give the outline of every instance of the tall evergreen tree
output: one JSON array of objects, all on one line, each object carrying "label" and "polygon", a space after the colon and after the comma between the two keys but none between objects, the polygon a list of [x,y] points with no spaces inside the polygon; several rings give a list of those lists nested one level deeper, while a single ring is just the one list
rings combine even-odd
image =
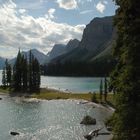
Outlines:
[{"label": "tall evergreen tree", "polygon": [[28,75],[29,81],[29,89],[31,93],[33,89],[33,74],[32,69],[33,69],[32,65],[33,57],[30,49],[29,56],[29,75],[28,73],[29,77]]},{"label": "tall evergreen tree", "polygon": [[4,66],[2,73],[2,83],[3,87],[6,87],[6,75],[5,68]]},{"label": "tall evergreen tree", "polygon": [[8,85],[8,86],[12,84],[12,88],[16,91],[28,91],[32,92],[35,91],[39,91],[40,87],[40,65],[38,61],[33,55],[30,50],[29,57],[29,62],[28,64],[27,56],[22,55],[20,51],[21,50],[19,50],[16,61],[13,67],[13,74],[11,68],[11,67],[6,59],[5,65],[6,65],[4,69],[3,68],[3,73],[2,82],[4,86]]},{"label": "tall evergreen tree", "polygon": [[13,84],[12,84],[15,91],[20,91],[21,90],[22,80],[22,66],[21,68],[22,56],[20,50],[19,50],[15,64],[13,68]]},{"label": "tall evergreen tree", "polygon": [[35,90],[39,90],[40,84],[40,65],[37,59],[35,58],[34,58],[32,63],[33,77],[33,89]]},{"label": "tall evergreen tree", "polygon": [[28,89],[28,65],[27,58],[23,56],[22,59],[22,76],[23,88],[22,86],[23,90],[23,91],[27,91]]},{"label": "tall evergreen tree", "polygon": [[104,100],[107,101],[108,88],[107,83],[107,78],[105,76],[104,81]]},{"label": "tall evergreen tree", "polygon": [[9,65],[7,58],[5,62],[6,74],[6,80],[7,86],[11,86],[12,74],[12,69],[10,63]]},{"label": "tall evergreen tree", "polygon": [[103,82],[101,78],[100,85],[100,101],[102,102],[103,90]]},{"label": "tall evergreen tree", "polygon": [[113,124],[114,128],[114,140],[140,140],[140,60],[139,62],[140,54],[140,4],[139,0],[115,0],[115,1],[118,6],[118,8],[116,12],[115,20],[115,24],[117,28],[118,39],[117,39],[115,48],[114,49],[114,55],[118,61],[112,80],[113,86],[117,93],[116,102],[116,110],[114,115],[113,115],[115,120]]}]

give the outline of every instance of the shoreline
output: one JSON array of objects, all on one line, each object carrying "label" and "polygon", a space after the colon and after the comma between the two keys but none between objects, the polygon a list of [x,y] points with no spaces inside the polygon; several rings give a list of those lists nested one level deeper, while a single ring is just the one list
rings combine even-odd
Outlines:
[{"label": "shoreline", "polygon": [[[22,97],[27,99],[31,98],[31,99],[48,100],[68,100],[79,101],[79,104],[90,104],[95,105],[99,107],[104,107],[110,110],[115,111],[115,109],[112,102],[113,100],[113,95],[111,94],[108,95],[108,102],[104,102],[100,103],[99,96],[98,92],[96,95],[96,102],[92,101],[93,93],[71,93],[67,92],[54,89],[48,88],[41,88],[40,91],[40,93],[31,93],[33,94],[25,93],[19,93],[21,94],[16,93],[12,95],[13,94],[7,91],[9,90],[0,89],[0,95],[6,95],[10,97]],[[112,104],[109,104],[110,103]]]}]

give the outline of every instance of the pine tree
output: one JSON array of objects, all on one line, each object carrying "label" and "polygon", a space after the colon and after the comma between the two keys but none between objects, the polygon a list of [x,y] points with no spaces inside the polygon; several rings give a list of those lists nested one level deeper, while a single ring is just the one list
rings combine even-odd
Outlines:
[{"label": "pine tree", "polygon": [[12,74],[12,69],[10,63],[9,65],[7,58],[5,62],[6,74],[6,80],[7,86],[11,86]]},{"label": "pine tree", "polygon": [[4,66],[2,73],[2,84],[5,89],[6,86],[6,75],[5,68]]},{"label": "pine tree", "polygon": [[103,89],[103,82],[101,78],[100,85],[100,101],[102,102]]},{"label": "pine tree", "polygon": [[105,76],[104,81],[104,100],[107,101],[107,97],[108,89],[107,82],[107,78]]},{"label": "pine tree", "polygon": [[38,91],[40,88],[40,79],[41,81],[40,76],[41,76],[40,73],[40,65],[37,59],[35,59],[36,73],[36,90]]},{"label": "pine tree", "polygon": [[32,62],[33,60],[32,59],[33,57],[30,49],[29,56],[29,75],[28,73],[29,77],[28,75],[29,80],[28,78],[29,82],[29,89],[31,93],[33,89],[33,77],[32,66]]},{"label": "pine tree", "polygon": [[26,59],[23,55],[22,60],[22,76],[23,88],[22,86],[23,90],[23,91],[27,91],[28,89],[28,66],[27,57]]},{"label": "pine tree", "polygon": [[140,56],[139,51],[140,53],[140,4],[139,0],[115,0],[118,7],[115,18],[115,26],[116,24],[118,39],[117,37],[116,45],[114,49],[114,55],[118,61],[112,80],[113,86],[117,93],[116,102],[116,111],[115,111],[113,124],[114,128],[114,140],[140,140],[140,62],[139,60]]},{"label": "pine tree", "polygon": [[[29,64],[27,58],[27,57],[21,54],[19,50],[15,64],[13,68],[13,73],[12,86],[15,91],[24,91],[22,92],[28,91],[32,92],[35,91],[39,91],[40,87],[40,65],[38,61],[33,55],[30,50],[29,57]],[[11,68],[9,64],[8,63],[7,61],[6,63],[7,69],[7,73],[10,72],[11,72]],[[4,78],[6,82],[6,76],[4,72],[3,76],[3,80]],[[10,74],[9,78],[11,76]],[[5,70],[3,71],[5,72]]]},{"label": "pine tree", "polygon": [[21,64],[22,60],[22,56],[20,52],[20,50],[19,50],[15,64],[13,68],[13,84],[12,84],[15,91],[20,91],[22,87],[22,69]]}]

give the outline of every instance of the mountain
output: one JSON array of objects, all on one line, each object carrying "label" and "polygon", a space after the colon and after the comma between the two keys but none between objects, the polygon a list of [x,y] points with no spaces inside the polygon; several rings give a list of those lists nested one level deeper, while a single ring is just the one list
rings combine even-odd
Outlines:
[{"label": "mountain", "polygon": [[[44,64],[46,60],[46,55],[45,54],[41,52],[36,49],[32,49],[31,51],[34,56],[36,57],[40,64]],[[26,51],[21,52],[21,54],[27,57],[28,60],[29,56],[30,51],[25,52]],[[16,59],[17,58],[12,58],[14,59],[9,60],[9,63],[13,65],[15,63]]]},{"label": "mountain", "polygon": [[[111,17],[95,18],[88,24],[84,30],[82,38],[83,39],[79,42],[77,47],[63,54],[58,56],[51,60],[47,66],[46,66],[48,70],[47,74],[51,73],[52,75],[57,73],[57,75],[63,75],[63,72],[67,75],[79,74],[79,71],[84,71],[80,73],[80,75],[85,74],[85,75],[89,75],[93,73],[93,68],[95,73],[98,73],[98,75],[105,73],[109,73],[115,64],[115,60],[112,56],[112,47],[115,42],[117,36],[116,34],[116,30],[113,25],[113,16],[109,16]],[[104,68],[100,70],[100,73],[98,72],[100,68],[101,64]],[[52,72],[53,70],[54,69],[57,71]]]},{"label": "mountain", "polygon": [[[93,19],[86,27],[84,30],[83,34],[82,39],[77,47],[71,51],[68,52],[52,60],[52,63],[62,62],[63,63],[67,61],[74,62],[72,61],[83,62],[93,62],[93,59],[94,61],[96,57],[99,58],[99,56],[107,55],[111,55],[112,45],[116,37],[116,32],[113,26],[113,17],[111,16],[112,17],[97,18]],[[99,54],[101,53],[102,55]],[[103,53],[104,52],[106,53]]]},{"label": "mountain", "polygon": [[48,59],[50,60],[59,56],[65,53],[65,45],[61,44],[55,44],[52,49],[48,54],[47,56],[49,56]]},{"label": "mountain", "polygon": [[76,39],[71,39],[66,45],[60,44],[55,44],[51,51],[47,54],[47,58],[46,63],[48,63],[56,58],[58,58],[58,57],[66,54],[70,52],[78,47],[80,41]]},{"label": "mountain", "polygon": [[5,58],[0,57],[0,69],[3,69],[5,62]]},{"label": "mountain", "polygon": [[70,52],[71,51],[79,46],[80,41],[76,39],[71,39],[73,40],[70,40],[66,46],[66,53]]}]

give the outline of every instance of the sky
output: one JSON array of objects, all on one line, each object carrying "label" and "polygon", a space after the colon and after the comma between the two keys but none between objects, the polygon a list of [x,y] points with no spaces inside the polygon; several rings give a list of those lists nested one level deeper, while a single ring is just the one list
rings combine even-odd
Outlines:
[{"label": "sky", "polygon": [[65,44],[71,39],[77,38],[75,39],[81,40],[84,29],[88,23],[96,17],[101,17],[114,15],[116,7],[112,0],[0,0],[0,56],[3,57],[10,58],[14,57],[17,53],[19,48],[24,51],[31,49],[37,49],[42,52],[46,54],[51,50],[54,44]]}]

